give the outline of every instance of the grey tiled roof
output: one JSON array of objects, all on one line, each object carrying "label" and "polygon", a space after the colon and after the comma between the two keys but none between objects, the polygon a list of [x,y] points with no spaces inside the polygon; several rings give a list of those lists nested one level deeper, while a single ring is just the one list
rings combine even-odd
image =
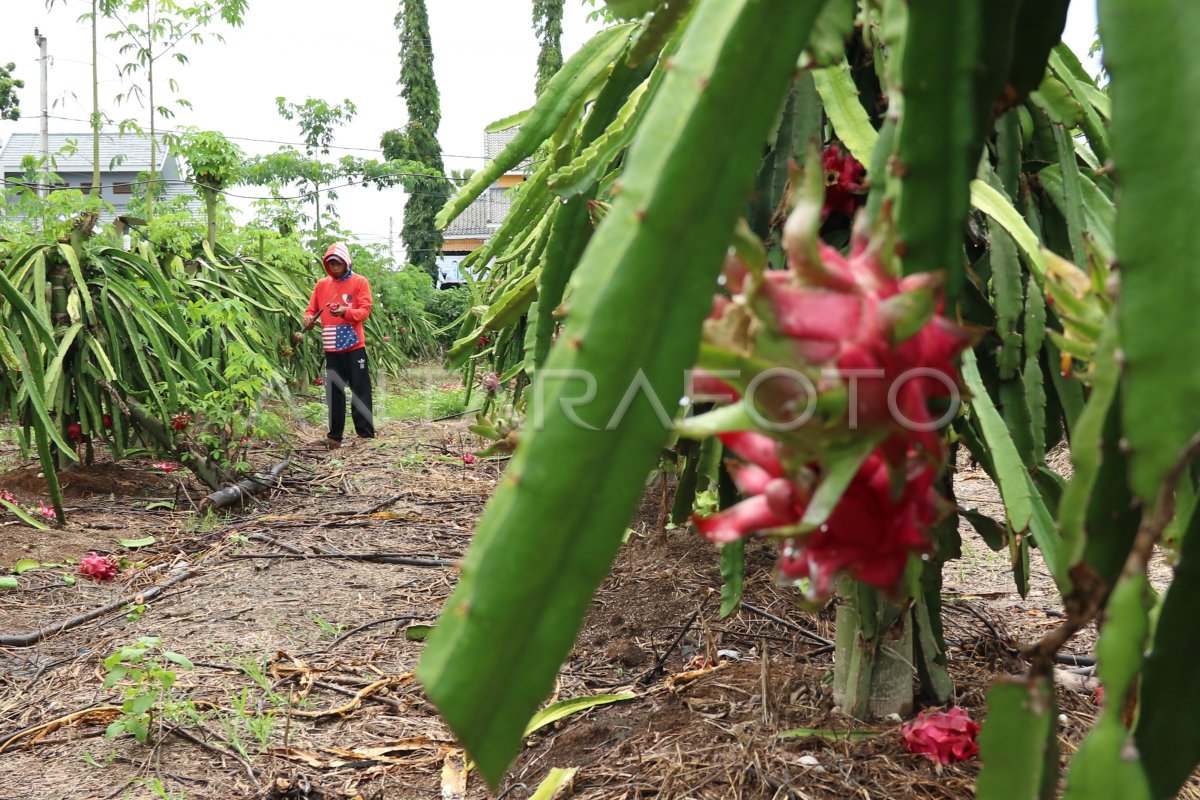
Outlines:
[{"label": "grey tiled roof", "polygon": [[[502,130],[491,132],[485,132],[485,155],[490,160],[495,158],[516,136],[520,129],[519,124]],[[523,172],[529,172],[530,159],[527,158],[510,171]]]},{"label": "grey tiled roof", "polygon": [[[458,216],[451,223],[443,234],[445,239],[464,238],[489,238],[503,221],[511,208],[512,202],[507,189],[499,187],[498,183],[493,183]],[[520,126],[514,126],[503,130],[485,133],[485,152],[489,160],[493,158],[516,136]],[[528,160],[512,171],[527,171]]]},{"label": "grey tiled roof", "polygon": [[490,236],[494,229],[488,225],[489,219],[489,212],[488,191],[474,200],[444,231],[444,238],[474,238]]},{"label": "grey tiled roof", "polygon": [[[131,133],[123,135],[102,133],[100,139],[100,169],[105,172],[136,173],[150,170],[150,138]],[[74,140],[78,146],[76,152],[71,155],[60,154],[55,157],[56,172],[90,172],[92,168],[92,131],[79,133],[57,133],[48,135],[49,153],[54,154],[68,145],[68,140]],[[40,133],[13,133],[0,156],[0,172],[19,172],[22,159],[25,155],[41,156]],[[169,152],[160,139],[156,154],[158,162],[157,168],[161,170]]]},{"label": "grey tiled roof", "polygon": [[485,154],[488,159],[492,159],[508,144],[515,138],[520,129],[518,125],[509,128],[493,132],[485,132]]}]

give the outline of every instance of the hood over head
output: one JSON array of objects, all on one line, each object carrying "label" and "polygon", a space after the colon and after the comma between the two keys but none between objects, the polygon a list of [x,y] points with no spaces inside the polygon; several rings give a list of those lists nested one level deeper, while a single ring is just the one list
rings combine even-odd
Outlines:
[{"label": "hood over head", "polygon": [[343,242],[335,242],[328,247],[323,259],[323,264],[327,273],[332,277],[329,267],[329,263],[331,259],[336,259],[342,261],[347,267],[347,271],[346,275],[350,275],[350,269],[352,261],[348,248]]}]

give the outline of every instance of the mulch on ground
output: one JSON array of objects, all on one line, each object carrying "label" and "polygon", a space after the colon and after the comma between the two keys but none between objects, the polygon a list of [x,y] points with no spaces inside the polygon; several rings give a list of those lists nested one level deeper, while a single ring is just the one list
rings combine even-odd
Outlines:
[{"label": "mulch on ground", "polygon": [[[411,626],[431,623],[454,586],[455,568],[504,463],[461,460],[471,440],[462,421],[385,426],[377,440],[336,451],[299,450],[278,492],[216,521],[198,519],[189,509],[205,492],[180,474],[118,479],[137,466],[99,466],[101,493],[79,493],[68,527],[31,536],[29,527],[0,527],[0,567],[22,558],[77,559],[89,550],[120,553],[128,567],[114,584],[61,580],[72,568],[48,568],[22,574],[20,591],[0,595],[0,635],[34,631],[126,598],[114,611],[25,647],[0,647],[0,798],[160,798],[152,783],[191,800],[246,798],[403,798],[492,796],[474,774],[459,795],[463,755],[412,677],[423,644],[405,635]],[[528,798],[551,767],[578,767],[572,795],[581,798],[969,798],[978,762],[939,767],[904,750],[897,722],[858,724],[837,712],[829,688],[833,607],[812,615],[795,609],[793,590],[772,583],[770,546],[753,542],[747,549],[746,605],[736,615],[718,618],[720,578],[714,549],[687,529],[665,529],[660,487],[651,488],[550,699],[629,690],[636,697],[565,719],[531,736],[499,796]],[[1005,553],[993,554],[964,529],[965,558],[946,569],[946,623],[957,703],[981,720],[987,689],[995,675],[1023,669],[1012,649],[1057,625],[1060,605],[1042,570],[1024,600],[1014,591]],[[181,672],[176,692],[201,719],[165,721],[148,744],[102,737],[118,696],[103,688],[105,656],[148,635],[194,661],[196,669]],[[1082,680],[1078,691],[1059,688],[1062,749],[1071,752],[1093,721],[1097,710]],[[856,738],[776,738],[795,728],[872,733]],[[995,502],[995,490],[968,473],[962,491]],[[155,535],[153,546],[126,552],[115,541]],[[187,574],[150,602],[140,601],[153,587]],[[279,454],[262,453],[255,463],[265,469]],[[75,724],[44,726],[76,711]],[[320,432],[308,429],[296,441],[312,440]],[[175,510],[146,506],[175,501]],[[1070,646],[1085,654],[1087,639]]]}]

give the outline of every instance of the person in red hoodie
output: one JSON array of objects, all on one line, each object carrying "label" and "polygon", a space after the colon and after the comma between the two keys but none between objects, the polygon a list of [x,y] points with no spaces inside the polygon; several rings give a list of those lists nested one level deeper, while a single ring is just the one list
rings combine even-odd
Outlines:
[{"label": "person in red hoodie", "polygon": [[326,397],[329,414],[329,429],[325,444],[330,450],[341,446],[345,423],[345,387],[349,387],[352,397],[351,415],[356,434],[361,438],[374,438],[371,384],[363,324],[370,314],[373,302],[367,278],[352,271],[350,254],[345,244],[338,242],[329,246],[323,260],[327,276],[317,282],[304,316],[305,327],[310,326],[319,314],[326,361]]}]

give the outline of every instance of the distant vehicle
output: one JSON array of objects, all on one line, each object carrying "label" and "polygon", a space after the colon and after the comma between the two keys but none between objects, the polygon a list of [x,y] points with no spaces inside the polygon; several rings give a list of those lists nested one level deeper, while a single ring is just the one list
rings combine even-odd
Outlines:
[{"label": "distant vehicle", "polygon": [[466,254],[456,254],[454,255],[445,255],[437,257],[437,279],[436,284],[438,289],[448,289],[467,284],[461,268],[461,264]]}]

